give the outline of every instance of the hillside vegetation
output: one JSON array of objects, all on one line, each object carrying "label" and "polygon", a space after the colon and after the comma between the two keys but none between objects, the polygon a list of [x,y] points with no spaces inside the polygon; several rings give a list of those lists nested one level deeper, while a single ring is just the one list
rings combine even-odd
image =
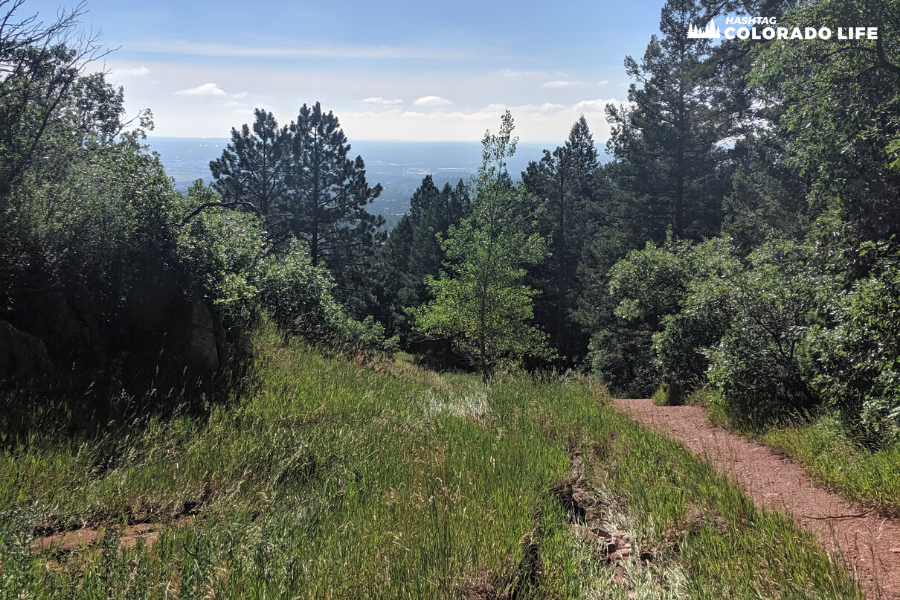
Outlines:
[{"label": "hillside vegetation", "polygon": [[[427,175],[392,231],[368,209],[380,193],[335,116],[318,102],[303,103],[287,125],[259,108],[210,166],[211,179],[180,193],[143,141],[154,124],[149,110],[126,116],[123,90],[92,71],[107,52],[80,24],[83,5],[46,23],[27,14],[24,0],[0,1],[0,330],[0,591],[11,597],[425,597],[860,598],[849,574],[785,517],[766,513],[678,445],[643,430],[607,407],[608,389],[671,403],[703,401],[717,420],[778,445],[847,497],[896,515],[900,437],[900,245],[899,1],[665,0],[659,28],[641,59],[625,58],[629,104],[607,107],[610,162],[602,165],[586,117],[579,117],[564,142],[517,175],[508,171],[518,140],[509,110],[482,140],[481,168],[470,181],[439,187]],[[879,40],[711,40],[686,38],[688,27],[731,12],[777,17],[780,25],[878,23]]]},{"label": "hillside vegetation", "polygon": [[[861,597],[852,579],[786,517],[760,511],[740,492],[678,445],[642,429],[608,407],[606,390],[587,380],[504,379],[485,389],[478,376],[437,374],[402,362],[383,361],[365,366],[324,355],[299,340],[286,340],[271,326],[261,326],[252,336],[244,383],[233,391],[210,395],[195,413],[137,419],[91,434],[63,438],[51,431],[36,431],[0,455],[0,555],[2,595],[41,598],[270,598],[274,597],[537,598],[640,598]],[[99,529],[95,543],[65,546],[62,540],[42,553],[34,550],[35,538],[85,526]],[[151,523],[160,536],[121,546],[127,525]]]}]

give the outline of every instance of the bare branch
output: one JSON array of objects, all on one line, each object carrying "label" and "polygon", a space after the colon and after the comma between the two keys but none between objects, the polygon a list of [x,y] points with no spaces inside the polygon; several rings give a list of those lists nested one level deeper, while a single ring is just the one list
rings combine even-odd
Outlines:
[{"label": "bare branch", "polygon": [[179,226],[182,227],[195,217],[208,208],[234,208],[238,206],[244,206],[249,207],[257,214],[261,214],[259,210],[252,203],[244,201],[237,201],[235,202],[229,202],[225,203],[221,202],[208,202],[203,204],[198,207],[183,219]]}]

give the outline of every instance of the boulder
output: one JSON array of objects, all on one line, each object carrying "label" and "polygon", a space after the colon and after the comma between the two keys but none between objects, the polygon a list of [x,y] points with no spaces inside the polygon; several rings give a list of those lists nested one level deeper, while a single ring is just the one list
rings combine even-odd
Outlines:
[{"label": "boulder", "polygon": [[17,317],[16,325],[43,340],[50,351],[57,357],[83,345],[86,338],[80,321],[64,295],[58,292],[29,293],[24,299],[22,310],[17,310]]},{"label": "boulder", "polygon": [[[216,320],[211,310],[203,302],[191,302],[190,307],[190,320],[185,339],[184,355],[188,365],[200,373],[207,374],[214,373],[225,360],[220,361],[219,354],[220,336],[217,336]],[[220,343],[224,347],[224,340]]]},{"label": "boulder", "polygon": [[38,338],[17,329],[4,320],[0,320],[0,379],[14,377],[27,379],[40,377],[50,372],[53,366],[50,360],[45,344]]}]

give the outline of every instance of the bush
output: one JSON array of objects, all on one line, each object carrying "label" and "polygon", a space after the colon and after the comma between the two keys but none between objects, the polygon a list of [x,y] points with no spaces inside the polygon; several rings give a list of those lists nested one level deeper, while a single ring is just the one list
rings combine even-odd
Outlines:
[{"label": "bush", "polygon": [[684,259],[684,250],[689,244],[676,242],[670,237],[664,246],[658,247],[650,241],[643,250],[634,250],[610,269],[608,291],[614,310],[606,316],[607,326],[592,336],[588,358],[595,372],[618,392],[643,396],[651,393],[660,383],[660,366],[654,357],[652,343],[653,335],[659,331],[664,317],[677,311],[690,277],[688,266]]},{"label": "bush", "polygon": [[[252,213],[229,210],[205,211],[184,225],[178,240],[180,260],[188,281],[188,295],[208,301],[215,305],[227,325],[243,327],[252,319],[258,299],[258,287],[263,277],[266,264],[267,242],[262,220]],[[221,201],[217,194],[198,180],[189,190],[184,202],[187,214],[204,203]]]},{"label": "bush", "polygon": [[[654,376],[653,387],[662,381],[663,389],[654,397],[668,404],[683,402],[685,394],[705,383],[708,361],[703,349],[718,342],[728,327],[731,311],[729,304],[732,291],[730,282],[741,268],[728,239],[718,238],[696,245],[685,242],[675,242],[670,238],[662,248],[649,243],[644,250],[632,252],[610,270],[610,293],[619,300],[614,314],[629,323],[633,337],[643,334],[633,355],[647,363],[641,370]],[[616,340],[627,339],[620,332]]]},{"label": "bush", "polygon": [[681,390],[671,401],[683,402],[683,395],[706,384],[709,362],[705,349],[717,343],[728,329],[732,318],[733,282],[740,272],[742,267],[734,254],[729,239],[716,238],[695,246],[687,247],[681,252],[691,278],[685,283],[685,293],[680,302],[680,311],[662,318],[662,330],[654,335],[653,344],[663,381],[674,390]]},{"label": "bush", "polygon": [[800,349],[807,330],[807,314],[817,305],[816,289],[805,273],[803,251],[791,243],[774,242],[760,247],[748,257],[749,264],[732,282],[731,308],[733,312],[730,324],[719,342],[706,351],[710,360],[709,379],[724,398],[726,410],[733,419],[750,424],[762,424],[803,411],[817,403],[817,396],[811,388],[800,363]]},{"label": "bush", "polygon": [[[359,322],[347,316],[345,308],[334,299],[334,282],[326,268],[312,266],[304,248],[298,245],[283,253],[270,252],[262,220],[254,214],[229,210],[209,210],[198,215],[187,224],[179,240],[179,249],[193,295],[209,300],[219,309],[226,322],[233,327],[243,328],[263,310],[287,333],[301,336],[312,342],[324,342],[340,350],[355,351],[362,349],[393,350],[392,340],[385,340],[383,327],[370,317]],[[191,187],[185,200],[186,214],[201,205],[221,201],[212,189],[202,186],[202,179]]]},{"label": "bush", "polygon": [[385,339],[384,327],[370,316],[360,322],[349,317],[343,308],[333,297],[334,282],[325,268],[312,265],[304,249],[295,248],[284,255],[271,255],[266,260],[259,286],[261,305],[281,328],[287,332],[299,335],[313,342],[325,342],[341,350],[352,351],[366,349],[372,349],[390,352],[396,351],[397,338]]},{"label": "bush", "polygon": [[900,255],[894,254],[880,260],[876,271],[868,277],[857,282],[851,291],[840,298],[833,313],[837,325],[832,328],[816,327],[810,331],[807,347],[807,359],[810,370],[814,372],[813,384],[828,404],[839,410],[846,425],[862,437],[896,440],[900,437],[900,307]]}]

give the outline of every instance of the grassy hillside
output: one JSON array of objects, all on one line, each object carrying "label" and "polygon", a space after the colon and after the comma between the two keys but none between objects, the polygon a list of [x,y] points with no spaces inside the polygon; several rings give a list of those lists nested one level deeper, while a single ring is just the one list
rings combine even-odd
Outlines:
[{"label": "grassy hillside", "polygon": [[[263,327],[253,338],[253,361],[237,392],[210,398],[202,415],[141,419],[108,432],[63,439],[51,431],[33,433],[5,447],[0,458],[0,596],[38,598],[497,598],[861,598],[853,581],[786,517],[759,511],[740,492],[677,445],[640,428],[608,407],[606,391],[586,380],[555,381],[507,380],[484,389],[476,377],[435,374],[402,362],[363,366],[321,354],[298,342],[284,343],[275,330]],[[97,541],[38,552],[34,538],[86,526],[97,528]],[[122,543],[127,525],[142,521],[160,529],[155,543]]]}]

